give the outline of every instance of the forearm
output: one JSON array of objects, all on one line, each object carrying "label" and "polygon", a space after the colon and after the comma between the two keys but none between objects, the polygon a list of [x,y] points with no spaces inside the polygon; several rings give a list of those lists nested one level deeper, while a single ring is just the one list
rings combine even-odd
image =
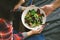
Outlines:
[{"label": "forearm", "polygon": [[32,31],[31,31],[27,32],[23,32],[22,34],[23,36],[23,40],[24,39],[34,34],[32,34]]},{"label": "forearm", "polygon": [[41,29],[29,31],[30,32],[23,32],[22,34],[24,38],[23,39],[36,34],[39,34],[43,31],[44,27],[41,27]]},{"label": "forearm", "polygon": [[46,5],[42,7],[41,7],[45,12],[47,16],[51,14],[54,10],[57,10],[55,9],[60,7],[60,0],[53,0],[55,1],[50,4]]},{"label": "forearm", "polygon": [[26,1],[24,0],[20,0],[14,7],[13,11],[15,11]]},{"label": "forearm", "polygon": [[59,7],[60,7],[60,0],[54,0],[53,4],[52,2],[51,4],[54,9],[55,9]]},{"label": "forearm", "polygon": [[19,5],[21,6],[25,1],[26,0],[21,0],[16,4]]}]

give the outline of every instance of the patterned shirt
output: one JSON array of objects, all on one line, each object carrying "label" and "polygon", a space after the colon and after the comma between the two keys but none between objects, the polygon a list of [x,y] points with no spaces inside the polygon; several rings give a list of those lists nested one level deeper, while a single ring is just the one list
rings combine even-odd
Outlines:
[{"label": "patterned shirt", "polygon": [[0,40],[22,40],[23,38],[22,34],[21,33],[15,34],[13,34],[13,29],[12,24],[11,24],[3,19],[1,17],[0,20]]}]

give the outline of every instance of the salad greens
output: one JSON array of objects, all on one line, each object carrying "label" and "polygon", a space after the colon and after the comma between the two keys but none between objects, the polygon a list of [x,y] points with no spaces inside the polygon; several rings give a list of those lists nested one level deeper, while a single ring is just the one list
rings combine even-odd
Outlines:
[{"label": "salad greens", "polygon": [[35,27],[41,25],[42,25],[42,19],[44,16],[44,14],[41,14],[39,9],[38,8],[36,12],[33,8],[32,10],[29,10],[25,17],[25,23],[26,23],[31,27]]}]

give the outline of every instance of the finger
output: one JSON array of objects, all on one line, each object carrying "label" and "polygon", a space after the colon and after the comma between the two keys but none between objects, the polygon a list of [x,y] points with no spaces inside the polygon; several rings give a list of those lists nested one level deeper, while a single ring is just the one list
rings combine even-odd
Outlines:
[{"label": "finger", "polygon": [[41,33],[47,24],[43,24],[41,28],[37,30],[40,32],[38,33]]},{"label": "finger", "polygon": [[38,33],[40,33],[44,30],[39,30]]},{"label": "finger", "polygon": [[42,25],[43,28],[48,24],[46,23]]}]

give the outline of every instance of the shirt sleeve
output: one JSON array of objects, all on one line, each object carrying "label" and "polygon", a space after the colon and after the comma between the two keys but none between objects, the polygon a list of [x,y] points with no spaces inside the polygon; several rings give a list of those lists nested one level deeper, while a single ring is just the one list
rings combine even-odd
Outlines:
[{"label": "shirt sleeve", "polygon": [[24,38],[23,39],[27,38],[28,37],[27,32],[23,32],[22,34]]},{"label": "shirt sleeve", "polygon": [[14,34],[14,38],[12,39],[17,40],[23,40],[28,37],[27,34],[27,32],[22,32],[24,33],[19,32],[18,34]]}]

